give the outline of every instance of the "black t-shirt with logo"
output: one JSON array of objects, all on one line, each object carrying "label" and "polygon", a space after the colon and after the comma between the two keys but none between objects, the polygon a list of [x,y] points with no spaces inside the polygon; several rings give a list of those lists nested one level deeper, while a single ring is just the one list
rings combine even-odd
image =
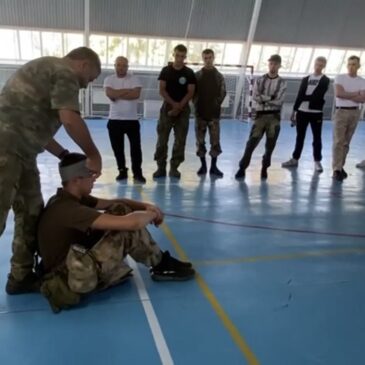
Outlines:
[{"label": "black t-shirt with logo", "polygon": [[184,98],[187,93],[189,84],[196,84],[196,78],[193,70],[185,66],[179,70],[175,69],[172,65],[168,65],[162,69],[158,79],[166,82],[166,90],[170,97],[176,102],[180,102]]}]

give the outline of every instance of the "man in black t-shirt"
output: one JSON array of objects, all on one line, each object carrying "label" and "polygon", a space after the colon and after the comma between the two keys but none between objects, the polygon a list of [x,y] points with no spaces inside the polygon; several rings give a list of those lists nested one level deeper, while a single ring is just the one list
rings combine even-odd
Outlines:
[{"label": "man in black t-shirt", "polygon": [[168,148],[168,142],[171,129],[175,130],[174,131],[175,138],[170,165],[169,177],[181,178],[177,167],[184,161],[185,146],[189,125],[189,121],[190,111],[189,102],[194,95],[196,80],[194,72],[183,64],[187,54],[187,48],[183,45],[177,45],[174,49],[174,62],[162,69],[158,79],[160,84],[160,94],[164,100],[160,113],[157,129],[158,138],[154,158],[157,162],[158,168],[153,175],[154,178],[166,177],[166,164]]}]

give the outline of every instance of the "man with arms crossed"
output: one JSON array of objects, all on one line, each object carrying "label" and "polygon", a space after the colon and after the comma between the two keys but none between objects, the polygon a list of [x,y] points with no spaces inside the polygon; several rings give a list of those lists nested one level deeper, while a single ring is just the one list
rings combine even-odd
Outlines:
[{"label": "man with arms crossed", "polygon": [[116,179],[117,181],[127,179],[128,175],[128,170],[126,166],[124,147],[124,135],[126,134],[129,139],[132,169],[134,180],[145,184],[146,180],[142,173],[142,156],[140,130],[140,125],[137,114],[137,107],[142,85],[137,77],[128,72],[128,59],[124,57],[118,57],[115,61],[115,74],[105,78],[104,83],[105,92],[110,101],[110,108],[108,126],[109,135],[113,151],[117,162],[119,173]]},{"label": "man with arms crossed", "polygon": [[348,176],[344,168],[345,163],[352,137],[356,129],[360,116],[360,105],[365,102],[365,80],[357,75],[360,65],[360,58],[356,56],[352,56],[348,58],[347,65],[348,73],[336,76],[334,83],[336,102],[336,110],[334,119],[333,144],[333,159],[332,163],[333,171],[333,178],[340,182]]}]

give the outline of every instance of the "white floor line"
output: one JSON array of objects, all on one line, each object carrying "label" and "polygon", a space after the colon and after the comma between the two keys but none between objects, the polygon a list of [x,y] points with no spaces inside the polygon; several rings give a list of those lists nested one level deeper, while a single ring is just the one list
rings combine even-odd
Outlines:
[{"label": "white floor line", "polygon": [[142,304],[150,327],[154,340],[158,352],[163,365],[173,365],[174,363],[162,331],[158,320],[147,291],[141,275],[137,265],[134,260],[128,257],[127,260],[128,264],[133,270],[133,278],[137,288],[138,294]]}]

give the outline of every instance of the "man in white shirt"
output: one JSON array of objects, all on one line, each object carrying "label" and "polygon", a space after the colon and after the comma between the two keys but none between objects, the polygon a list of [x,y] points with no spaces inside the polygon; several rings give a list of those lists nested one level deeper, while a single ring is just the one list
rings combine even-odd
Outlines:
[{"label": "man in white shirt", "polygon": [[302,79],[302,81],[295,101],[291,118],[292,126],[296,125],[297,134],[295,147],[292,158],[282,164],[283,168],[296,168],[303,149],[306,133],[309,124],[310,124],[313,136],[313,154],[315,169],[316,172],[320,173],[324,170],[321,164],[322,154],[322,138],[321,140],[323,113],[323,108],[325,101],[324,97],[329,87],[330,79],[321,72],[326,66],[327,60],[323,57],[317,57],[314,66],[314,73]]},{"label": "man in white shirt", "polygon": [[140,132],[140,125],[137,114],[137,107],[142,85],[137,77],[128,72],[128,59],[124,57],[118,57],[115,61],[115,74],[105,78],[104,83],[105,92],[110,101],[110,108],[108,126],[109,136],[119,170],[119,174],[116,178],[117,182],[128,178],[128,169],[126,165],[124,150],[124,135],[126,134],[129,140],[130,144],[132,171],[135,181],[145,183],[146,181],[142,172],[142,156]]},{"label": "man in white shirt", "polygon": [[348,58],[347,67],[349,73],[338,75],[335,79],[334,83],[336,100],[336,110],[334,120],[333,147],[333,178],[340,181],[348,177],[346,171],[343,169],[349,149],[350,142],[355,131],[360,117],[360,105],[365,102],[365,80],[357,75],[358,70],[360,67],[360,58],[356,56],[352,56]]}]

